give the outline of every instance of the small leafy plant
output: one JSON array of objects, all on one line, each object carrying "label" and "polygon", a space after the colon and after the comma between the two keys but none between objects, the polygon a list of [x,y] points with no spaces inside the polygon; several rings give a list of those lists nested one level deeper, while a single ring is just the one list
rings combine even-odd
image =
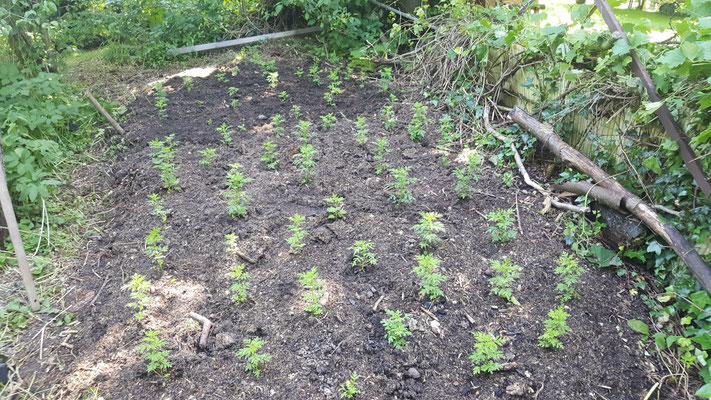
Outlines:
[{"label": "small leafy plant", "polygon": [[226,83],[229,81],[227,77],[226,79],[226,73],[218,73],[215,75],[217,80],[222,83]]},{"label": "small leafy plant", "polygon": [[355,125],[356,130],[354,134],[356,138],[357,143],[362,146],[365,146],[367,143],[368,127],[365,117],[358,116],[356,120]]},{"label": "small leafy plant", "polygon": [[493,223],[495,225],[488,227],[487,232],[491,234],[492,240],[494,243],[499,242],[504,243],[516,238],[516,231],[512,227],[514,223],[514,219],[512,216],[514,209],[497,209],[497,210],[490,212],[486,215],[488,221]]},{"label": "small leafy plant", "polygon": [[233,292],[232,299],[236,305],[244,303],[247,299],[247,290],[250,285],[249,279],[250,277],[249,273],[244,272],[245,266],[244,264],[239,264],[241,265],[234,266],[229,273],[229,278],[236,282],[230,287],[230,291]]},{"label": "small leafy plant", "polygon": [[194,83],[192,77],[188,76],[185,76],[181,79],[183,79],[183,83],[186,90],[186,91],[190,92],[192,90]]},{"label": "small leafy plant", "polygon": [[392,105],[385,105],[381,111],[380,116],[384,123],[384,129],[389,130],[396,126],[398,122]]},{"label": "small leafy plant", "polygon": [[360,391],[357,387],[357,382],[359,377],[355,370],[350,377],[349,380],[340,386],[340,398],[344,400],[344,398],[349,400],[354,399],[356,395],[360,393]]},{"label": "small leafy plant", "polygon": [[229,87],[228,90],[229,97],[233,97],[239,92],[239,88],[235,87]]},{"label": "small leafy plant", "polygon": [[262,339],[256,337],[251,339],[247,338],[243,340],[244,346],[236,352],[236,356],[243,358],[247,361],[245,368],[245,371],[251,371],[258,378],[262,372],[261,366],[271,360],[272,356],[267,353],[263,354],[259,354],[259,351],[267,342]]},{"label": "small leafy plant", "polygon": [[121,288],[125,290],[127,289],[131,291],[129,295],[133,302],[127,304],[126,306],[136,310],[134,317],[140,322],[145,316],[144,311],[145,307],[154,299],[147,295],[151,287],[151,282],[145,279],[144,275],[134,274],[130,282]]},{"label": "small leafy plant", "polygon": [[578,297],[579,295],[575,287],[578,282],[579,277],[585,272],[584,268],[580,266],[574,255],[564,251],[556,261],[558,265],[553,272],[559,276],[560,280],[556,287],[557,292],[558,291],[562,293],[557,298],[563,303]]},{"label": "small leafy plant", "polygon": [[427,249],[433,247],[442,240],[438,235],[438,233],[444,233],[445,231],[444,225],[438,221],[442,216],[441,214],[433,212],[420,212],[420,222],[412,227],[412,228],[420,237],[419,245],[421,249]]},{"label": "small leafy plant", "polygon": [[164,239],[161,233],[161,227],[157,227],[152,229],[145,239],[145,254],[155,262],[161,270],[163,265],[165,256],[168,250],[168,245],[164,243]]},{"label": "small leafy plant", "polygon": [[172,210],[164,208],[162,200],[159,195],[154,193],[148,196],[150,205],[153,206],[153,210],[151,214],[160,218],[162,223],[165,225],[167,221],[167,216],[171,214]]},{"label": "small leafy plant", "polygon": [[323,130],[327,131],[333,128],[335,123],[338,119],[332,114],[334,113],[330,113],[328,114],[320,117],[322,124],[321,126]]},{"label": "small leafy plant", "polygon": [[447,279],[447,277],[435,271],[441,270],[439,266],[442,261],[430,254],[416,256],[416,258],[418,265],[411,271],[421,279],[421,285],[422,289],[418,293],[424,297],[429,297],[430,301],[436,299],[444,294],[439,286]]},{"label": "small leafy plant", "polygon": [[217,157],[216,150],[215,148],[205,148],[204,150],[200,150],[198,151],[202,156],[201,160],[199,162],[200,165],[210,165],[212,161],[213,160]]},{"label": "small leafy plant", "polygon": [[332,84],[332,85],[329,86],[329,91],[326,91],[323,95],[324,100],[328,106],[335,107],[336,105],[335,100],[335,96],[343,93],[343,89],[340,88]]},{"label": "small leafy plant", "polygon": [[467,162],[465,168],[457,168],[454,170],[454,174],[457,179],[457,182],[455,187],[455,191],[460,199],[470,199],[476,191],[472,184],[477,181],[478,181],[479,177],[477,173],[482,160],[481,156],[472,150],[467,156]]},{"label": "small leafy plant", "polygon": [[270,88],[274,89],[277,87],[279,74],[275,70],[275,72],[269,72],[266,79],[268,83]]},{"label": "small leafy plant", "polygon": [[262,148],[264,151],[260,159],[261,162],[265,163],[268,169],[272,170],[276,169],[276,167],[279,161],[278,158],[279,154],[276,150],[276,144],[271,141],[268,141],[262,144]]},{"label": "small leafy plant", "polygon": [[538,337],[539,341],[538,346],[545,348],[563,348],[563,345],[559,338],[561,336],[570,331],[566,321],[570,315],[563,310],[563,306],[561,305],[553,309],[548,312],[548,319],[544,321],[544,325],[545,329],[542,335]]},{"label": "small leafy plant", "polygon": [[279,98],[281,102],[285,102],[288,100],[289,96],[289,94],[285,91],[281,91],[278,95]]},{"label": "small leafy plant", "polygon": [[252,178],[245,177],[241,171],[242,165],[237,163],[230,165],[231,169],[227,174],[225,183],[228,188],[224,195],[228,200],[228,211],[231,217],[233,218],[246,216],[248,212],[247,206],[248,202],[248,198],[242,190],[244,184],[252,181]]},{"label": "small leafy plant", "polygon": [[441,134],[440,143],[445,146],[449,146],[461,138],[461,134],[456,132],[454,128],[454,121],[449,114],[443,114],[439,121],[440,123],[439,133]]},{"label": "small leafy plant", "polygon": [[499,348],[504,344],[503,338],[499,337],[494,337],[484,332],[473,332],[476,341],[473,351],[469,357],[474,365],[473,370],[473,374],[476,375],[483,372],[492,373],[502,368],[502,365],[497,362],[504,357],[504,355]]},{"label": "small leafy plant", "polygon": [[322,315],[323,311],[320,301],[323,296],[323,288],[324,282],[318,278],[317,267],[313,266],[310,270],[298,274],[299,278],[299,283],[304,287],[305,291],[302,295],[302,297],[307,303],[304,307],[304,311],[312,314],[313,316]]},{"label": "small leafy plant", "polygon": [[491,265],[491,269],[498,273],[488,281],[492,284],[491,292],[496,295],[516,305],[521,305],[513,295],[512,285],[518,277],[519,279],[521,267],[517,265],[512,265],[509,258],[504,258],[504,261],[494,260],[490,260]]},{"label": "small leafy plant", "polygon": [[216,131],[220,134],[222,138],[221,141],[224,145],[231,146],[232,144],[232,136],[234,133],[231,126],[227,125],[226,123],[222,123],[220,127],[216,128]]},{"label": "small leafy plant", "polygon": [[313,126],[310,122],[306,121],[299,121],[296,127],[296,130],[291,133],[297,136],[299,141],[300,141],[304,144],[307,144],[309,140],[314,134],[308,130]]},{"label": "small leafy plant", "polygon": [[298,78],[301,78],[303,76],[304,72],[303,68],[302,67],[298,67],[294,73]]},{"label": "small leafy plant", "polygon": [[288,218],[291,224],[287,226],[289,230],[292,234],[288,239],[287,237],[287,242],[290,246],[290,253],[295,254],[299,254],[304,246],[303,240],[308,233],[308,232],[300,226],[305,222],[306,218],[299,214],[294,214],[293,216]]},{"label": "small leafy plant", "polygon": [[414,114],[408,126],[408,132],[412,141],[419,142],[424,138],[426,125],[431,122],[427,117],[428,107],[417,101],[413,106],[413,110]]},{"label": "small leafy plant", "polygon": [[328,218],[334,220],[343,218],[347,212],[343,208],[344,197],[340,197],[335,194],[330,195],[332,196],[323,199],[328,205],[327,210]]},{"label": "small leafy plant", "polygon": [[311,181],[311,177],[310,174],[312,169],[316,167],[317,163],[313,158],[315,154],[315,150],[311,144],[305,144],[299,147],[299,152],[293,156],[294,159],[293,163],[299,170],[303,172],[304,176],[301,182],[303,185]]},{"label": "small leafy plant", "polygon": [[149,373],[151,372],[155,372],[160,376],[166,378],[168,375],[167,371],[173,366],[167,359],[170,354],[170,350],[163,350],[163,347],[168,343],[159,337],[160,332],[152,330],[147,330],[142,342],[137,348],[137,350],[143,353],[143,358],[149,361],[146,371]]},{"label": "small leafy plant", "polygon": [[393,81],[392,68],[383,68],[380,72],[380,77],[379,81],[380,87],[379,92],[384,93],[389,91]]},{"label": "small leafy plant", "polygon": [[158,110],[159,119],[163,119],[167,118],[167,107],[168,101],[165,89],[164,90],[163,85],[161,82],[157,82],[154,87],[155,106]]},{"label": "small leafy plant", "polygon": [[385,160],[385,156],[392,151],[387,147],[388,143],[386,139],[381,138],[372,143],[375,145],[375,154],[373,158],[376,162],[376,175],[380,175],[389,168],[389,164]]},{"label": "small leafy plant", "polygon": [[239,99],[235,98],[231,100],[230,105],[233,109],[235,109],[239,106],[240,102]]},{"label": "small leafy plant", "polygon": [[284,132],[284,127],[281,126],[283,119],[281,115],[280,114],[276,114],[271,117],[271,122],[272,128],[275,134],[276,138],[280,138],[281,136]]},{"label": "small leafy plant", "polygon": [[409,172],[412,168],[408,166],[389,170],[395,181],[392,186],[397,191],[389,196],[391,200],[395,203],[395,208],[399,208],[400,204],[408,204],[415,200],[414,197],[408,188],[409,185],[418,181],[418,179],[409,177]]},{"label": "small leafy plant", "polygon": [[319,66],[320,60],[317,58],[315,58],[312,64],[309,69],[308,76],[311,77],[313,82],[319,86],[323,85],[319,75],[320,70]]},{"label": "small leafy plant", "polygon": [[177,168],[174,163],[176,148],[178,142],[174,140],[174,136],[172,133],[163,140],[157,138],[150,142],[149,146],[154,152],[149,154],[153,163],[161,172],[160,177],[163,183],[163,187],[169,192],[180,189],[179,187],[180,179],[176,176]]},{"label": "small leafy plant", "polygon": [[356,241],[349,249],[353,251],[352,264],[351,262],[352,267],[360,267],[363,272],[369,267],[373,267],[377,264],[377,260],[372,250],[374,249],[374,245],[372,242],[364,241]]},{"label": "small leafy plant", "polygon": [[302,115],[301,111],[301,107],[297,105],[292,105],[291,112],[293,117],[298,120],[301,119]]},{"label": "small leafy plant", "polygon": [[413,334],[405,326],[405,321],[411,317],[409,314],[404,314],[397,310],[393,311],[386,308],[386,312],[389,317],[380,321],[385,329],[385,337],[390,345],[391,343],[396,349],[400,349],[407,344],[405,338]]}]

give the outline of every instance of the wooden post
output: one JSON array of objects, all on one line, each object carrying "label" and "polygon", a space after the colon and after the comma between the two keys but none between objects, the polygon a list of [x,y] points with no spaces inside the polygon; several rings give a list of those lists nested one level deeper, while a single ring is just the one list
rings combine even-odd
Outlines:
[{"label": "wooden post", "polygon": [[7,222],[9,232],[13,245],[22,279],[27,292],[28,300],[30,307],[33,311],[38,311],[40,308],[39,300],[29,267],[26,255],[13,207],[11,201],[6,178],[2,148],[0,145],[0,201],[3,213]]},{"label": "wooden post", "polygon": [[[696,156],[689,144],[689,140],[682,128],[674,118],[666,104],[662,104],[655,112],[670,138],[677,143],[681,157],[696,183],[706,196],[711,199],[711,183],[706,175],[701,164],[701,158]],[[633,48],[628,52],[632,59],[630,67],[635,74],[641,81],[647,92],[649,99],[653,102],[657,102],[662,101],[657,92],[657,90],[648,72]],[[607,0],[594,0],[596,5],[613,36],[621,38],[629,43],[629,40],[621,25],[614,14]]]},{"label": "wooden post", "polygon": [[176,55],[209,50],[213,50],[222,48],[247,45],[253,43],[269,40],[283,38],[301,36],[312,34],[320,31],[321,27],[310,27],[306,28],[288,31],[261,35],[213,43],[190,46],[169,50],[169,53]]}]

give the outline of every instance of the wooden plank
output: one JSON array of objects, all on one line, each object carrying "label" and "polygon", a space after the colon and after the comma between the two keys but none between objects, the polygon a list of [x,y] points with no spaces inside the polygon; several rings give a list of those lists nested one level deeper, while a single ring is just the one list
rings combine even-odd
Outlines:
[{"label": "wooden plank", "polygon": [[262,41],[291,37],[302,36],[312,34],[320,31],[321,27],[311,27],[307,28],[299,29],[289,31],[260,35],[244,38],[236,39],[213,43],[190,46],[174,49],[170,51],[173,54],[184,54],[193,52],[197,52],[237,46],[241,46]]},{"label": "wooden plank", "polygon": [[[696,156],[693,150],[689,145],[689,140],[682,128],[674,118],[667,106],[664,104],[659,108],[655,112],[671,139],[677,143],[680,154],[686,166],[699,187],[703,192],[707,198],[711,198],[711,183],[708,178],[702,167],[700,158]],[[658,102],[662,100],[648,72],[633,48],[629,53],[632,59],[630,66],[632,70],[641,81],[647,91],[649,99],[653,102]],[[619,38],[624,38],[629,44],[629,40],[621,25],[615,15],[607,0],[594,0],[596,5],[613,36]]]}]

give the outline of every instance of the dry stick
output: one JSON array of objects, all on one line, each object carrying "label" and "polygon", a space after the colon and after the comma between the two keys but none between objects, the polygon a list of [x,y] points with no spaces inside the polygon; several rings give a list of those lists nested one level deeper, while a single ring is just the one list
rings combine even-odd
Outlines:
[{"label": "dry stick", "polygon": [[[491,125],[489,121],[489,105],[487,101],[485,105],[484,114],[484,126],[489,133],[504,144],[508,142],[510,143],[510,149],[512,150],[516,164],[520,173],[524,179],[525,183],[538,191],[547,198],[551,198],[550,204],[557,208],[578,213],[586,213],[590,211],[588,207],[581,207],[566,203],[560,201],[551,197],[551,192],[547,190],[531,179],[514,144],[504,135],[495,130]],[[547,211],[548,207],[543,210]]]},{"label": "dry stick", "polygon": [[421,306],[420,305],[420,310],[430,317],[438,321],[438,318],[432,313],[428,310]]},{"label": "dry stick", "polygon": [[94,297],[91,301],[89,305],[89,306],[93,306],[94,304],[98,299],[102,291],[110,279],[108,275],[107,276]]},{"label": "dry stick", "polygon": [[385,295],[383,293],[377,300],[373,306],[372,311],[373,309],[373,312],[377,311],[377,309],[381,301],[384,299]]},{"label": "dry stick", "polygon": [[569,182],[561,186],[568,191],[588,196],[618,209],[625,209],[635,215],[666,242],[680,257],[707,292],[711,293],[711,270],[695,249],[672,224],[662,222],[653,208],[628,190],[580,152],[570,146],[558,137],[549,126],[544,125],[518,107],[514,107],[509,117],[534,135],[565,163],[588,175],[596,181],[596,185],[585,182]]},{"label": "dry stick", "polygon": [[239,255],[238,256],[246,261],[251,264],[256,264],[257,261],[238,250],[235,250],[235,254]]},{"label": "dry stick", "polygon": [[517,219],[519,231],[520,234],[523,235],[523,230],[522,228],[520,215],[518,197],[518,192],[515,192],[515,200]]},{"label": "dry stick", "polygon": [[25,251],[8,189],[5,171],[2,149],[0,145],[0,200],[2,211],[5,217],[7,225],[17,260],[20,272],[27,294],[30,307],[33,311],[38,311],[40,307],[39,301],[34,282],[29,267]]},{"label": "dry stick", "polygon": [[211,329],[213,324],[210,320],[203,316],[193,312],[188,313],[191,318],[201,323],[203,326],[202,332],[199,341],[199,347],[204,349],[207,345],[207,340]]},{"label": "dry stick", "polygon": [[94,106],[106,120],[110,123],[113,128],[121,134],[125,134],[125,131],[111,116],[98,102],[90,92],[89,90],[85,90],[85,95],[91,102]]}]

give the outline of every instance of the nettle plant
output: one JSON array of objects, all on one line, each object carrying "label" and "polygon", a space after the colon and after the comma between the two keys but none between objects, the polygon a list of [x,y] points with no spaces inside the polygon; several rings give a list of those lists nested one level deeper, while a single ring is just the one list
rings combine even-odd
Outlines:
[{"label": "nettle plant", "polygon": [[344,398],[349,400],[354,399],[357,394],[361,393],[357,386],[357,382],[359,377],[355,370],[350,377],[349,380],[340,386],[340,398]]},{"label": "nettle plant", "polygon": [[521,267],[514,264],[512,265],[508,257],[502,261],[496,260],[490,260],[492,270],[496,272],[495,276],[489,279],[489,281],[492,285],[491,292],[496,295],[516,305],[521,305],[513,295],[513,290],[512,285],[514,284],[515,280],[519,278]]},{"label": "nettle plant", "polygon": [[478,172],[480,164],[483,161],[481,157],[477,152],[472,151],[467,154],[467,160],[465,168],[457,168],[454,170],[454,174],[457,179],[457,182],[455,187],[455,191],[460,199],[470,199],[476,191],[473,185],[473,183],[479,180]]},{"label": "nettle plant", "polygon": [[487,232],[491,234],[492,242],[497,243],[495,242],[505,243],[516,238],[516,231],[512,227],[514,223],[514,219],[512,216],[514,212],[514,209],[498,209],[486,214],[487,221],[495,223],[487,229]]},{"label": "nettle plant", "polygon": [[420,296],[427,297],[431,300],[436,299],[444,294],[440,287],[440,286],[447,278],[446,276],[435,271],[443,271],[440,267],[441,260],[429,254],[415,256],[418,264],[415,268],[411,271],[421,279],[421,283],[420,284],[422,288],[419,292]]},{"label": "nettle plant", "polygon": [[164,90],[163,85],[161,82],[157,82],[154,86],[154,90],[155,106],[158,110],[159,119],[163,119],[167,118],[167,107],[168,101],[165,89]]},{"label": "nettle plant", "polygon": [[322,122],[321,128],[325,131],[327,131],[333,128],[337,119],[333,114],[334,113],[330,113],[328,114],[323,116],[319,116]]},{"label": "nettle plant", "polygon": [[298,274],[299,278],[299,282],[303,287],[305,291],[301,296],[306,303],[304,310],[313,316],[322,315],[323,313],[323,308],[320,302],[323,296],[323,287],[325,283],[323,280],[318,279],[318,274],[317,267],[313,266],[310,270]]},{"label": "nettle plant", "polygon": [[249,273],[244,272],[245,268],[246,268],[244,264],[239,264],[241,265],[234,266],[228,274],[230,279],[232,279],[234,282],[230,288],[230,290],[233,294],[232,295],[232,299],[236,305],[240,305],[246,301],[248,296],[247,291],[250,285],[249,279],[250,277]]},{"label": "nettle plant", "polygon": [[264,151],[260,159],[261,162],[265,163],[268,169],[272,170],[276,169],[276,167],[279,161],[278,158],[279,154],[276,150],[276,144],[271,141],[268,141],[262,144],[262,148]]},{"label": "nettle plant", "polygon": [[227,125],[226,123],[222,123],[220,127],[216,128],[216,131],[220,134],[222,138],[221,139],[222,144],[226,145],[227,146],[231,146],[232,144],[232,136],[234,133],[231,126]]},{"label": "nettle plant", "polygon": [[203,156],[199,162],[200,165],[210,165],[213,160],[217,157],[216,150],[215,148],[205,148],[204,150],[200,150],[197,152]]},{"label": "nettle plant", "polygon": [[409,172],[412,168],[408,166],[389,170],[395,181],[392,185],[396,192],[389,196],[390,200],[395,203],[395,208],[399,208],[400,205],[404,204],[408,204],[415,200],[414,197],[408,188],[409,185],[418,181],[418,179],[409,177]]},{"label": "nettle plant", "polygon": [[445,233],[445,228],[442,222],[438,221],[442,216],[441,214],[433,212],[421,212],[419,223],[413,226],[412,228],[420,237],[419,247],[424,250],[434,247],[442,240],[438,235],[438,233]]},{"label": "nettle plant", "polygon": [[389,91],[394,80],[392,73],[392,68],[385,68],[381,69],[379,83],[380,87],[379,92],[384,93]]},{"label": "nettle plant", "polygon": [[383,121],[385,130],[390,130],[397,125],[398,120],[396,118],[393,105],[384,105],[380,113],[380,116]]},{"label": "nettle plant", "polygon": [[311,122],[305,121],[299,121],[296,127],[296,130],[291,133],[297,136],[299,141],[300,141],[304,144],[307,144],[309,140],[315,134],[309,131],[312,126]]},{"label": "nettle plant", "polygon": [[343,218],[346,214],[346,211],[343,209],[344,205],[344,198],[336,195],[335,193],[330,196],[322,200],[328,204],[327,210],[328,218],[334,220]]},{"label": "nettle plant", "polygon": [[142,357],[149,361],[146,371],[149,373],[154,372],[164,378],[168,377],[168,370],[173,366],[167,359],[171,352],[170,350],[163,350],[163,347],[167,345],[166,341],[160,338],[160,331],[148,330],[145,334],[143,341],[137,348],[137,350],[143,353]]},{"label": "nettle plant", "polygon": [[445,113],[442,116],[439,121],[440,122],[440,126],[438,130],[441,136],[439,141],[441,145],[445,146],[449,146],[453,144],[457,141],[461,139],[461,133],[457,132],[455,129],[454,121],[450,115]]},{"label": "nettle plant", "polygon": [[375,145],[375,154],[373,158],[376,162],[376,175],[380,175],[389,168],[389,164],[385,160],[385,156],[392,151],[387,147],[388,143],[386,139],[381,138],[372,143]]},{"label": "nettle plant", "polygon": [[246,360],[245,371],[249,372],[251,371],[257,378],[261,375],[263,366],[261,365],[265,364],[271,360],[272,356],[268,353],[260,354],[259,352],[263,346],[268,342],[264,340],[256,337],[251,339],[247,338],[243,340],[244,346],[236,352],[236,356],[240,357]]},{"label": "nettle plant", "polygon": [[169,192],[180,189],[179,187],[180,179],[176,176],[177,168],[174,163],[175,158],[176,148],[179,142],[174,140],[174,134],[171,134],[163,140],[157,138],[150,142],[149,146],[154,152],[149,154],[153,163],[161,172],[160,177],[163,183],[163,187]]},{"label": "nettle plant", "polygon": [[167,217],[171,214],[172,210],[164,208],[162,200],[159,195],[154,193],[148,196],[149,203],[153,208],[151,214],[160,218],[162,223],[165,225],[167,221]]},{"label": "nettle plant", "polygon": [[418,142],[422,140],[426,132],[426,125],[432,122],[427,118],[428,107],[417,101],[413,106],[413,110],[414,114],[408,126],[408,132],[410,137],[412,141]]},{"label": "nettle plant", "polygon": [[476,342],[474,345],[474,349],[469,357],[474,365],[473,370],[473,374],[476,375],[483,372],[492,373],[501,369],[502,365],[497,362],[504,357],[504,355],[499,348],[505,343],[502,337],[496,337],[484,332],[473,332]]},{"label": "nettle plant", "polygon": [[359,267],[361,271],[365,271],[369,267],[373,267],[377,264],[377,260],[373,252],[374,247],[374,243],[367,241],[356,241],[349,249],[353,251],[352,261],[351,263],[352,267]]},{"label": "nettle plant", "polygon": [[356,130],[354,134],[356,138],[357,143],[362,146],[366,145],[368,141],[367,136],[369,132],[365,117],[358,116],[356,120],[355,125]]},{"label": "nettle plant", "polygon": [[315,151],[314,147],[310,144],[305,144],[299,147],[299,152],[293,156],[294,159],[293,164],[305,175],[300,183],[305,184],[311,181],[311,176],[310,176],[312,169],[316,167],[317,163],[314,159]]},{"label": "nettle plant", "polygon": [[276,138],[280,138],[281,136],[284,132],[284,127],[281,126],[284,120],[282,116],[280,114],[276,114],[271,117],[271,124]]},{"label": "nettle plant", "polygon": [[585,271],[575,258],[574,254],[563,252],[556,262],[559,265],[554,269],[554,273],[558,275],[561,281],[556,286],[556,290],[561,293],[558,297],[561,302],[566,302],[579,296],[579,295],[575,287],[578,283],[579,278]]},{"label": "nettle plant", "polygon": [[292,105],[291,112],[292,115],[295,119],[300,120],[302,116],[301,109],[301,107],[297,105]]},{"label": "nettle plant", "polygon": [[408,314],[404,314],[398,310],[385,309],[388,318],[381,320],[381,323],[385,329],[385,337],[389,344],[393,345],[396,349],[400,349],[407,344],[405,338],[413,334],[406,328],[405,323],[411,316]]},{"label": "nettle plant", "polygon": [[155,227],[150,232],[145,239],[145,254],[154,261],[154,262],[161,270],[163,265],[166,254],[168,250],[168,245],[164,241],[164,237],[162,236],[160,227]]},{"label": "nettle plant", "polygon": [[248,197],[242,190],[244,184],[252,181],[252,178],[245,177],[241,171],[242,165],[238,163],[230,165],[231,169],[227,174],[225,183],[228,188],[224,195],[224,197],[228,199],[228,212],[232,218],[243,217],[247,215],[248,211],[247,205],[248,203]]},{"label": "nettle plant", "polygon": [[539,341],[538,346],[545,348],[563,348],[563,345],[559,338],[561,336],[570,331],[566,321],[570,315],[563,310],[563,305],[560,305],[548,312],[548,319],[544,321],[544,331],[542,335],[538,337]]},{"label": "nettle plant", "polygon": [[134,300],[126,305],[128,307],[136,310],[134,317],[140,322],[145,317],[144,308],[154,299],[148,295],[151,288],[151,282],[145,279],[144,275],[134,274],[130,282],[122,287],[123,290],[129,290],[130,292],[129,297]]},{"label": "nettle plant", "polygon": [[301,253],[301,249],[306,245],[303,240],[307,235],[308,233],[302,226],[306,220],[306,217],[299,214],[295,214],[287,219],[292,223],[287,226],[289,230],[292,234],[288,239],[287,237],[287,242],[290,246],[290,253],[295,254]]}]

